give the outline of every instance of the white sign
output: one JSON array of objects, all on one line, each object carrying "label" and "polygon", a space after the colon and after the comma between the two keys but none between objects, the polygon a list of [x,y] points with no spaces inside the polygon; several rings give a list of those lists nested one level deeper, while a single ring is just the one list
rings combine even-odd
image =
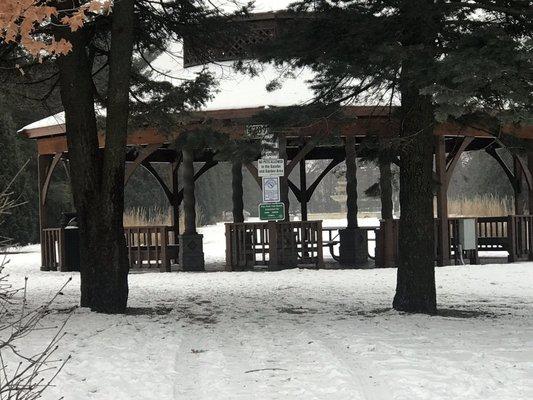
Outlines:
[{"label": "white sign", "polygon": [[281,201],[280,190],[280,182],[279,177],[262,177],[262,185],[263,203],[276,203]]},{"label": "white sign", "polygon": [[258,160],[258,177],[277,177],[284,176],[285,170],[285,163],[283,159],[266,158]]}]

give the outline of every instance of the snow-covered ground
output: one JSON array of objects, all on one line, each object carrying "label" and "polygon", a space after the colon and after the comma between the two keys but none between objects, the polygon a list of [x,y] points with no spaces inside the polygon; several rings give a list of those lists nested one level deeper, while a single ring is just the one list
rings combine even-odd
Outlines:
[{"label": "snow-covered ground", "polygon": [[[447,267],[437,269],[438,294],[441,316],[406,315],[390,310],[394,290],[396,270],[293,270],[278,272],[145,273],[130,275],[130,298],[131,314],[116,316],[94,314],[84,309],[76,309],[68,322],[59,352],[72,357],[44,398],[117,400],[126,399],[365,399],[370,400],[412,399],[518,400],[533,399],[533,263]],[[58,325],[66,318],[68,309],[77,304],[79,295],[79,275],[70,273],[40,272],[38,247],[11,256],[11,261],[6,270],[13,285],[21,286],[28,275],[29,304],[36,306],[49,298],[72,275],[73,280],[58,298],[46,322],[48,326]],[[217,263],[225,245],[218,227],[204,228],[207,259]],[[24,339],[23,348],[30,353],[39,349],[55,331],[37,331]]]}]

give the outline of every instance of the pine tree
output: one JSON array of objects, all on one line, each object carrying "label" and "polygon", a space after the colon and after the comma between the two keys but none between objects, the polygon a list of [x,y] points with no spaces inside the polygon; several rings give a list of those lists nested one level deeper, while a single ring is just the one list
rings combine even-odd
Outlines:
[{"label": "pine tree", "polygon": [[328,103],[337,104],[369,102],[381,105],[401,104],[390,112],[400,123],[395,147],[400,160],[400,255],[396,295],[393,303],[394,309],[411,312],[435,313],[437,308],[434,269],[433,177],[433,130],[439,121],[450,120],[467,125],[481,126],[497,135],[505,124],[527,124],[533,122],[533,61],[532,52],[533,2],[518,0],[478,0],[474,2],[455,0],[349,0],[340,1],[303,0],[292,7],[294,20],[282,29],[286,33],[273,45],[262,49],[260,60],[290,65],[295,68],[310,67],[317,75],[311,83],[319,100]]}]

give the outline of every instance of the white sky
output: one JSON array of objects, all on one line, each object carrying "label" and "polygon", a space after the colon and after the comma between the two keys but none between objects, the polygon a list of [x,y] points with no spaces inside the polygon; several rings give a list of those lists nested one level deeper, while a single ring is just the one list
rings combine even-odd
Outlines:
[{"label": "white sky", "polygon": [[[203,110],[210,110],[270,106],[286,106],[305,103],[313,99],[313,93],[308,87],[307,80],[313,77],[312,72],[308,70],[296,71],[295,79],[283,79],[281,88],[272,92],[266,91],[266,85],[273,80],[281,76],[283,72],[270,65],[264,65],[258,76],[252,78],[248,75],[235,72],[232,67],[233,62],[222,62],[206,66],[215,76],[219,84],[218,91],[210,102],[206,106]],[[182,68],[181,52],[181,45],[176,45],[166,54],[161,55],[153,64],[157,69],[166,75],[177,78],[192,78],[203,67]],[[256,0],[254,12],[263,12],[280,10],[285,8],[295,0]],[[212,0],[214,4],[228,11],[234,10],[238,7],[235,1],[229,0]],[[246,0],[237,0],[240,5],[246,4]],[[161,75],[160,79],[171,80],[166,76]],[[180,83],[176,78],[175,83]]]},{"label": "white sky", "polygon": [[[283,84],[281,88],[272,92],[266,91],[266,85],[274,79],[280,77],[281,72],[271,65],[264,65],[258,76],[252,78],[248,75],[235,72],[232,67],[233,62],[225,62],[206,66],[215,76],[219,83],[217,92],[203,110],[211,110],[271,106],[287,106],[305,103],[313,99],[313,93],[308,87],[307,80],[313,77],[312,71],[307,70],[297,71],[295,79],[282,79]],[[181,45],[177,45],[167,54],[163,54],[154,61],[153,65],[162,73],[159,78],[179,83],[178,79],[172,79],[165,75],[177,78],[193,78],[195,74],[200,71],[203,67],[196,67],[184,69],[182,65],[181,54]],[[294,0],[257,0],[253,12],[264,12],[280,10],[286,8]],[[28,129],[64,123],[64,114],[60,113],[29,125],[22,129]],[[235,1],[227,0],[214,0],[213,3],[229,11],[236,8]],[[246,4],[246,0],[239,0],[239,4]]]}]

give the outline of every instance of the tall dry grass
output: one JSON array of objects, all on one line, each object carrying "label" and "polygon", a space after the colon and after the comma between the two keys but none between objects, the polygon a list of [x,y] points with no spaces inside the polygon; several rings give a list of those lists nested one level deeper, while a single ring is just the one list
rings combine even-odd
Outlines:
[{"label": "tall dry grass", "polygon": [[502,216],[506,216],[514,213],[514,206],[512,200],[509,198],[502,198],[488,195],[486,196],[477,196],[469,198],[450,199],[448,205],[449,215],[455,217],[463,217]]},{"label": "tall dry grass", "polygon": [[[170,208],[152,207],[148,208],[142,207],[135,207],[126,209],[123,215],[123,223],[124,227],[165,226],[172,226],[173,222],[172,217],[172,212]],[[201,226],[202,214],[201,210],[197,208],[196,211],[196,218],[197,226]],[[181,213],[179,222],[180,226],[184,226],[184,218],[183,213]]]},{"label": "tall dry grass", "polygon": [[140,207],[128,208],[124,213],[123,221],[124,227],[143,226],[149,226],[164,225],[168,226],[172,225],[171,209],[167,208],[153,207],[148,208]]}]

